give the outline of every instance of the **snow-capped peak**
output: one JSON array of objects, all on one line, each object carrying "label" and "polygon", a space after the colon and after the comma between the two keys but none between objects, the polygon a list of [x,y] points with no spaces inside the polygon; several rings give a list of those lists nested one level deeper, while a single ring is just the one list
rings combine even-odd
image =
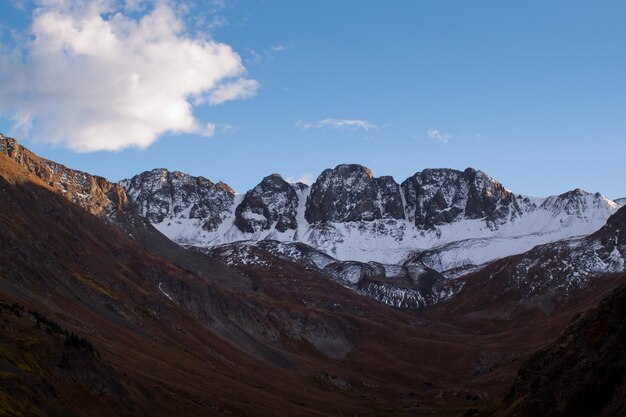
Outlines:
[{"label": "snow-capped peak", "polygon": [[277,241],[306,243],[340,260],[375,261],[386,263],[399,263],[424,251],[438,250],[437,263],[440,270],[481,263],[527,250],[536,245],[574,236],[586,235],[600,228],[619,205],[597,193],[590,193],[577,189],[560,195],[541,198],[516,195],[490,176],[479,170],[427,169],[417,173],[399,184],[390,176],[374,177],[370,170],[360,165],[343,164],[324,171],[310,187],[293,186],[276,173],[268,176],[246,194],[236,196],[233,190],[225,184],[162,169],[150,171],[121,182],[142,215],[146,217],[162,232],[176,242],[206,247],[243,240],[273,239]]}]

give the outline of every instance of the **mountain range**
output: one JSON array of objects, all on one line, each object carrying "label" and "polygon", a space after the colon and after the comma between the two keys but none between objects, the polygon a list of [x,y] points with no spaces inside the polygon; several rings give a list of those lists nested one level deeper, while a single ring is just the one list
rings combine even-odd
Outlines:
[{"label": "mountain range", "polygon": [[[593,391],[592,383],[584,382],[580,391],[564,394],[561,374],[569,365],[549,358],[560,357],[599,358],[613,374],[593,376],[608,389],[582,405],[594,415],[620,415],[624,410],[624,370],[617,343],[621,330],[615,320],[623,289],[608,295],[624,282],[626,250],[624,199],[614,200],[578,189],[544,199],[516,194],[480,170],[425,169],[398,184],[391,176],[376,177],[365,167],[349,163],[325,170],[311,185],[287,183],[278,173],[267,176],[250,191],[240,195],[224,183],[158,168],[115,183],[36,156],[11,138],[0,135],[0,311],[4,320],[0,350],[0,408],[10,415],[335,415],[572,415],[571,398]],[[598,332],[617,335],[588,344],[572,343],[572,338],[587,338]],[[571,370],[586,382],[583,365]],[[544,363],[554,363],[554,371],[546,372]]]},{"label": "mountain range", "polygon": [[[538,244],[591,233],[601,227],[620,205],[597,193],[589,193],[578,189],[546,198],[534,198],[513,193],[485,173],[469,168],[464,171],[445,169],[428,169],[417,173],[399,184],[391,177],[374,177],[369,169],[359,165],[340,165],[323,172],[311,186],[302,183],[290,184],[278,174],[269,175],[250,191],[239,195],[222,182],[216,184],[205,178],[159,169],[143,173],[119,183],[142,216],[146,217],[158,230],[179,244],[208,247],[245,240],[259,241],[265,239],[304,243],[340,260],[399,264],[418,252],[437,248],[441,258],[436,269],[445,270],[470,265],[474,266],[497,258],[522,252]],[[443,246],[464,240],[464,253]]]}]

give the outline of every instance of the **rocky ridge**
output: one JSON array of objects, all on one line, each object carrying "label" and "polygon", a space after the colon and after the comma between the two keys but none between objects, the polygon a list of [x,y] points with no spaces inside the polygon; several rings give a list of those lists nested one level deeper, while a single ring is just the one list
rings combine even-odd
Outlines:
[{"label": "rocky ridge", "polygon": [[626,207],[621,207],[607,222],[600,230],[588,236],[539,246],[524,254],[518,262],[514,263],[510,271],[509,285],[518,288],[522,288],[524,297],[531,297],[548,290],[564,295],[575,289],[584,287],[592,280],[607,274],[618,274],[626,272],[626,237],[623,232],[626,228]]},{"label": "rocky ridge", "polygon": [[[443,249],[444,257],[457,257],[455,261],[444,260],[428,266],[442,271],[459,267],[477,265],[505,256],[523,252],[536,245],[571,237],[589,234],[600,228],[619,205],[598,193],[589,193],[578,189],[556,196],[536,198],[515,194],[483,172],[474,170],[428,169],[417,173],[400,184],[391,177],[374,177],[369,169],[359,165],[340,165],[335,168],[325,170],[311,186],[289,184],[277,174],[270,175],[244,195],[236,195],[226,185],[222,185],[219,197],[205,198],[221,187],[207,180],[159,170],[147,172],[121,182],[130,197],[141,209],[140,213],[150,219],[154,226],[171,239],[181,244],[208,247],[239,241],[271,239],[287,242],[302,242],[341,260],[399,264],[425,251]],[[187,178],[178,184],[163,178],[179,176]],[[452,256],[446,245],[457,244]],[[456,255],[459,250],[468,254],[463,260]],[[484,247],[497,244],[498,250]],[[185,186],[189,181],[197,185],[193,187]],[[466,242],[460,249],[458,243]]]},{"label": "rocky ridge", "polygon": [[200,230],[214,231],[228,214],[235,197],[235,193],[229,186],[222,182],[214,183],[202,176],[196,177],[176,171],[172,173],[165,169],[155,169],[136,176],[131,179],[121,181],[120,185],[126,190],[138,213],[154,224],[163,223],[166,219],[178,216],[199,220]]},{"label": "rocky ridge", "polygon": [[281,242],[267,239],[259,241],[241,241],[209,248],[196,248],[199,250],[221,260],[228,265],[245,272],[250,268],[257,270],[269,271],[286,262],[295,264],[310,271],[315,271],[329,276],[342,285],[360,294],[397,308],[414,310],[435,304],[450,298],[462,288],[463,284],[461,280],[448,280],[440,273],[423,265],[393,265],[374,262],[340,261],[306,244],[290,242]]},{"label": "rocky ridge", "polygon": [[[135,199],[158,230],[180,244],[207,248],[206,252],[233,266],[271,268],[275,259],[290,260],[323,273],[356,292],[395,307],[417,309],[451,298],[463,288],[463,281],[456,278],[476,270],[488,262],[527,251],[538,245],[589,234],[601,227],[619,206],[598,193],[589,193],[579,189],[546,198],[535,198],[515,194],[485,173],[469,168],[464,171],[445,169],[429,169],[417,173],[400,184],[391,177],[374,177],[369,169],[362,166],[345,164],[324,171],[310,187],[303,184],[289,184],[278,174],[269,175],[244,195],[234,195],[215,208],[221,214],[213,217],[212,228],[203,227],[206,218],[190,215],[193,209],[186,209],[182,203],[174,210],[167,211],[171,201],[197,201],[200,189],[191,190],[178,187],[151,188],[145,193],[146,185],[167,174],[153,171],[123,182],[131,199]],[[156,212],[149,210],[154,206],[166,209]],[[593,270],[601,271],[603,263]],[[557,283],[546,283],[550,288]]]},{"label": "rocky ridge", "polygon": [[[601,227],[619,205],[598,194],[588,193],[579,189],[543,199],[516,195],[484,173],[474,170],[429,169],[417,173],[400,184],[391,177],[374,177],[369,169],[359,165],[342,165],[324,171],[312,186],[288,183],[278,174],[269,175],[244,195],[236,194],[227,184],[164,169],[148,171],[116,184],[38,157],[19,145],[14,139],[0,136],[0,151],[46,182],[67,199],[95,215],[119,224],[130,217],[147,220],[170,239],[182,245],[215,248],[209,253],[229,263],[263,263],[273,256],[297,262],[323,273],[356,292],[400,308],[418,308],[450,298],[463,287],[463,282],[453,280],[489,262],[526,251],[537,245],[589,234]],[[571,265],[584,259],[585,265],[572,266],[576,271],[615,272],[625,267],[613,250],[614,262],[594,246],[585,246],[580,239],[569,241],[567,248],[581,247],[570,255]],[[248,248],[253,246],[262,255],[247,259]]]},{"label": "rocky ridge", "polygon": [[36,175],[62,195],[68,200],[80,206],[92,214],[110,220],[114,218],[129,205],[124,187],[120,184],[113,183],[104,178],[68,168],[63,165],[37,156],[27,149],[18,144],[15,139],[0,134],[0,153],[4,154],[18,163],[25,170]]}]

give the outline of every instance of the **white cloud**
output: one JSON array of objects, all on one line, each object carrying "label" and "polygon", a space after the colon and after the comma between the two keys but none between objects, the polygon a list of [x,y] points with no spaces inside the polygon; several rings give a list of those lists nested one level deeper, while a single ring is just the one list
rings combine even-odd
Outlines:
[{"label": "white cloud", "polygon": [[300,182],[305,184],[310,185],[313,183],[313,178],[311,174],[309,173],[305,173],[299,177],[295,177],[291,176],[286,179],[287,182],[292,184]]},{"label": "white cloud", "polygon": [[142,16],[135,18],[124,15],[125,8],[142,11],[144,1],[75,0],[38,0],[30,29],[32,39],[12,51],[0,52],[0,113],[14,120],[13,128],[33,138],[68,147],[76,151],[118,150],[130,147],[146,148],[165,133],[191,133],[209,136],[215,132],[215,125],[201,122],[194,117],[192,104],[204,102],[217,104],[254,95],[258,87],[257,81],[244,78],[245,70],[240,57],[230,46],[220,43],[201,33],[192,36],[186,31],[185,24],[168,1],[156,2]]},{"label": "white cloud", "polygon": [[444,143],[447,143],[452,136],[449,134],[445,132],[443,132],[438,129],[434,128],[429,128],[426,132],[427,137],[436,141]]},{"label": "white cloud", "polygon": [[340,119],[328,118],[312,123],[306,122],[302,120],[298,120],[295,126],[305,130],[312,128],[330,128],[340,130],[352,130],[352,131],[361,129],[367,131],[377,128],[377,126],[369,121],[356,119]]}]

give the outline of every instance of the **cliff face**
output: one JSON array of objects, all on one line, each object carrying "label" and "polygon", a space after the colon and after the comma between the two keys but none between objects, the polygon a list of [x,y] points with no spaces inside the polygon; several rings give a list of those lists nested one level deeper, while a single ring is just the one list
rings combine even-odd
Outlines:
[{"label": "cliff face", "polygon": [[233,190],[222,182],[214,183],[203,177],[196,177],[176,171],[172,172],[165,169],[155,169],[120,182],[130,197],[138,214],[146,218],[153,224],[160,223],[170,216],[183,216],[187,219],[197,219],[200,223],[200,228],[205,231],[213,231],[217,229],[232,206],[235,194]]},{"label": "cliff face", "polygon": [[297,221],[298,195],[295,186],[286,182],[278,173],[266,177],[256,186],[246,193],[241,203],[237,206],[235,214],[235,226],[244,233],[253,233],[259,230],[267,230],[273,227],[280,232],[297,229]]},{"label": "cliff face", "polygon": [[118,213],[126,208],[128,204],[128,200],[125,189],[122,185],[108,181],[104,178],[88,174],[84,172],[73,170],[52,161],[38,157],[30,151],[18,144],[16,140],[0,134],[0,151],[19,164],[24,170],[37,176],[70,201],[80,206],[89,212],[99,217],[113,219]]},{"label": "cliff face", "polygon": [[340,165],[333,169],[328,169],[323,172],[312,186],[310,194],[306,204],[306,220],[311,223],[369,221],[385,219],[403,219],[404,215],[399,187],[391,177],[374,178],[370,170],[360,165]]},{"label": "cliff face", "polygon": [[497,181],[480,171],[469,168],[462,172],[449,169],[428,169],[417,173],[402,183],[402,187],[405,197],[410,218],[417,227],[429,229],[463,219],[484,219],[490,227],[494,228],[521,215],[522,210],[514,194],[506,189]]}]

